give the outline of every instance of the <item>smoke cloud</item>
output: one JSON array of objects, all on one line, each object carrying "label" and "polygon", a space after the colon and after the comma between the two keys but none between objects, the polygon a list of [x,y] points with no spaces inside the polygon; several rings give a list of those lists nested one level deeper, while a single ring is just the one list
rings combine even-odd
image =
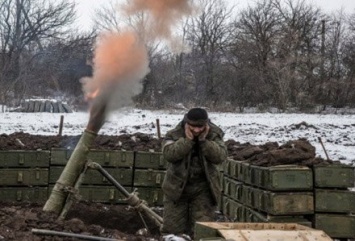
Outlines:
[{"label": "smoke cloud", "polygon": [[175,26],[182,17],[191,14],[192,10],[191,0],[130,0],[128,5],[124,6],[123,10],[129,15],[133,15],[141,12],[145,12],[149,13],[148,21],[144,24],[148,25],[148,28],[144,28],[152,32],[152,35],[157,38],[164,38],[170,40],[172,36],[172,27]]},{"label": "smoke cloud", "polygon": [[130,31],[119,33],[106,33],[101,35],[98,40],[95,50],[93,62],[94,66],[93,77],[83,79],[83,87],[85,95],[88,100],[93,99],[97,101],[104,101],[108,106],[110,111],[111,110],[130,104],[132,101],[132,96],[139,94],[142,88],[141,80],[149,73],[149,67],[148,55],[145,46],[134,32]]},{"label": "smoke cloud", "polygon": [[[127,25],[125,31],[118,33],[104,33],[99,36],[95,49],[93,64],[93,76],[82,80],[85,97],[91,104],[91,113],[101,113],[102,111],[93,110],[93,108],[100,109],[104,109],[104,116],[109,111],[128,105],[132,102],[132,97],[140,93],[142,89],[142,80],[149,72],[149,60],[146,45],[139,36],[153,36],[154,39],[164,39],[170,41],[173,46],[177,41],[172,38],[172,27],[184,16],[191,13],[192,7],[188,4],[189,0],[129,0],[122,10],[129,16],[143,12],[149,19],[145,22],[137,22],[137,24],[145,26],[133,26],[130,31]],[[133,30],[149,31],[142,34]]]}]

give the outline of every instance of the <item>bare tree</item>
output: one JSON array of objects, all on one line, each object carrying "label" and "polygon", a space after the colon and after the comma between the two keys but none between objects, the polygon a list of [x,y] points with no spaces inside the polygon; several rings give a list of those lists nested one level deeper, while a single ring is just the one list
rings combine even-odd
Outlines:
[{"label": "bare tree", "polygon": [[51,1],[41,0],[3,0],[0,6],[0,37],[1,57],[0,66],[1,72],[0,79],[0,83],[2,87],[0,96],[3,102],[11,91],[15,97],[20,98],[23,96],[26,90],[26,80],[25,73],[29,71],[26,69],[26,65],[33,54],[42,50],[44,45],[49,40],[64,35],[69,31],[68,26],[73,22],[75,15],[74,8],[75,4],[66,0],[62,0],[55,3]]},{"label": "bare tree", "polygon": [[115,31],[119,32],[121,30],[122,24],[122,18],[118,13],[118,2],[114,0],[110,2],[106,5],[104,5],[99,8],[95,10],[95,16],[93,20],[94,24],[94,28],[99,31]]},{"label": "bare tree", "polygon": [[228,36],[230,32],[229,30],[229,26],[231,14],[231,10],[228,10],[224,1],[222,0],[200,0],[198,5],[202,7],[201,13],[196,17],[190,18],[187,24],[187,31],[186,38],[192,49],[190,56],[195,64],[194,64],[192,72],[193,72],[196,83],[195,90],[196,88],[195,96],[199,97],[198,99],[205,103],[208,102],[218,102],[223,92],[220,88],[219,82],[221,81],[220,71],[225,61],[223,57],[223,50],[227,45]]},{"label": "bare tree", "polygon": [[[270,96],[274,93],[270,88],[270,84],[271,80],[268,73],[269,65],[269,61],[273,58],[274,52],[274,47],[280,34],[280,17],[278,12],[274,7],[273,2],[269,0],[262,0],[252,7],[251,6],[239,12],[238,17],[234,22],[233,27],[233,38],[229,46],[229,61],[235,72],[236,77],[234,80],[236,88],[235,91],[238,100],[238,104],[241,108],[250,103],[255,106],[259,103],[263,103],[265,105],[269,105]],[[246,97],[249,101],[245,101]]]}]

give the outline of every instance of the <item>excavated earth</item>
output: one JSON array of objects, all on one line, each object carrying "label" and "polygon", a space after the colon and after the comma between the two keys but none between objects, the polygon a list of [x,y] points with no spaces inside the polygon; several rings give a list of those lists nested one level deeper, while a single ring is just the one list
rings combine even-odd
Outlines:
[{"label": "excavated earth", "polygon": [[[79,202],[72,206],[65,220],[58,221],[55,215],[42,211],[43,203],[22,203],[0,203],[0,240],[35,240],[79,240],[79,239],[55,236],[34,235],[30,230],[34,229],[45,229],[70,233],[76,233],[122,240],[159,240],[159,229],[149,218],[144,219],[150,232],[144,232],[145,227],[138,213],[124,205],[116,205]],[[284,164],[293,164],[310,166],[321,163],[329,163],[333,161],[316,158],[315,149],[306,139],[299,139],[281,145],[271,142],[258,146],[247,143],[240,143],[234,140],[226,140],[230,158],[247,161],[254,165],[265,166],[270,166]],[[80,136],[50,136],[32,135],[24,133],[14,133],[9,135],[4,134],[0,135],[0,150],[49,150],[53,148],[75,148]],[[91,149],[110,150],[153,151],[161,151],[161,140],[142,133],[131,135],[125,134],[118,136],[99,135],[93,144]],[[161,209],[154,207],[161,216]]]}]

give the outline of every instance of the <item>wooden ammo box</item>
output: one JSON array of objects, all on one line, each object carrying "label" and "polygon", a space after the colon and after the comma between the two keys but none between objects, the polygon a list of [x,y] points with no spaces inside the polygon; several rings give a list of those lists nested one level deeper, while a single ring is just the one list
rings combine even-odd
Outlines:
[{"label": "wooden ammo box", "polygon": [[[331,241],[333,240],[321,230],[317,230],[301,225],[293,223],[244,223],[213,222],[196,222],[194,232],[195,230],[195,240],[230,240],[239,241],[258,240],[262,240],[305,241],[309,240],[326,241]],[[215,239],[219,237],[224,239]]]},{"label": "wooden ammo box", "polygon": [[0,169],[0,186],[47,186],[48,184],[48,168],[11,168],[13,169],[7,168],[3,168],[5,169]]},{"label": "wooden ammo box", "polygon": [[3,201],[8,202],[17,201],[38,202],[43,202],[47,200],[48,196],[48,188],[46,187],[14,187],[8,188],[10,187],[6,187],[4,188],[0,188],[0,200]]},{"label": "wooden ammo box", "polygon": [[145,200],[148,204],[148,206],[162,206],[163,204],[163,192],[161,188],[140,187],[139,187],[136,191],[138,193],[138,197],[143,200]]},{"label": "wooden ammo box", "polygon": [[164,169],[166,168],[166,164],[164,160],[161,152],[147,152],[139,151],[135,153],[135,167],[138,168],[143,168],[160,169]]},{"label": "wooden ammo box", "polygon": [[134,176],[134,187],[144,186],[149,187],[161,187],[165,175],[165,171],[163,170],[143,169],[135,169]]},{"label": "wooden ammo box", "polygon": [[[108,168],[104,168],[114,179],[122,185],[131,186],[132,186],[132,184],[133,172],[131,168],[116,168],[106,167]],[[82,183],[83,185],[87,184],[96,185],[112,185],[99,171],[92,169],[88,169],[85,175]],[[50,169],[49,183],[51,184],[56,183],[64,169],[64,166],[51,166]]]},{"label": "wooden ammo box", "polygon": [[294,165],[278,165],[280,166],[265,167],[255,166],[251,166],[251,184],[268,190],[275,191],[282,191],[305,190],[313,190],[313,177],[312,170],[307,167],[298,166]]},{"label": "wooden ammo box", "polygon": [[331,237],[334,238],[355,238],[355,217],[354,215],[350,215],[328,214],[322,214],[316,213],[314,216],[314,224],[315,228],[323,230]]},{"label": "wooden ammo box", "polygon": [[[97,163],[104,167],[133,167],[134,155],[133,151],[122,151],[116,150],[112,151],[104,150],[90,150],[89,155],[88,153],[87,159]],[[65,166],[72,153],[72,150],[63,149],[59,148],[51,148],[51,157],[50,161],[51,165],[60,165]]]},{"label": "wooden ammo box", "polygon": [[354,187],[355,177],[354,171],[354,167],[348,165],[340,164],[334,164],[330,165],[321,165],[315,166],[313,167],[314,173],[314,187],[331,188],[343,188]]},{"label": "wooden ammo box", "polygon": [[50,153],[49,151],[19,151],[13,150],[15,151],[0,151],[0,163],[1,167],[49,167]]},{"label": "wooden ammo box", "polygon": [[263,211],[269,214],[276,215],[285,215],[308,214],[312,214],[314,211],[314,201],[312,192],[273,192],[259,189],[244,185],[242,190],[247,190],[245,193],[245,197],[244,204],[252,208]]},{"label": "wooden ammo box", "polygon": [[[355,192],[354,192],[347,190],[320,189],[315,189],[315,210],[316,212],[341,213],[355,213]],[[355,230],[355,225],[354,228]]]}]

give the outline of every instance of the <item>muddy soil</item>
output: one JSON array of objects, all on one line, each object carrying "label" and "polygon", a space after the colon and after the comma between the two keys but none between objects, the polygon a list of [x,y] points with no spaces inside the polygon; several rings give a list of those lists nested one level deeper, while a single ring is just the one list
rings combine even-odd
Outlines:
[{"label": "muddy soil", "polygon": [[158,227],[147,218],[144,219],[150,231],[151,232],[143,232],[145,227],[137,211],[133,209],[129,209],[123,205],[108,205],[96,203],[87,203],[81,202],[72,206],[65,220],[58,221],[57,216],[42,210],[44,204],[40,203],[0,203],[0,240],[32,241],[53,240],[57,241],[64,240],[83,240],[75,238],[59,236],[41,235],[35,234],[30,231],[33,229],[41,229],[101,237],[122,240],[130,240],[134,241],[147,240],[159,240],[159,232]]},{"label": "muddy soil", "polygon": [[[71,207],[67,217],[64,221],[57,221],[56,216],[42,211],[44,204],[22,203],[0,203],[0,240],[14,240],[18,241],[29,240],[37,241],[42,240],[79,240],[79,239],[50,236],[36,235],[31,232],[33,228],[84,234],[122,240],[159,240],[159,234],[158,227],[149,219],[145,218],[150,234],[136,233],[145,227],[140,217],[135,210],[130,210],[124,205],[108,205],[96,203],[86,203],[80,202]],[[247,161],[254,165],[267,166],[286,164],[294,164],[311,166],[315,164],[333,162],[329,160],[324,160],[315,156],[315,148],[305,139],[299,139],[281,145],[271,142],[258,146],[247,143],[240,143],[234,140],[226,140],[230,158]],[[50,136],[32,135],[24,133],[15,133],[8,135],[4,134],[0,135],[0,150],[49,150],[53,148],[63,148],[74,149],[81,136]],[[161,140],[142,133],[137,133],[133,135],[123,134],[119,136],[111,136],[99,135],[91,147],[94,149],[145,151],[161,151]]]}]

